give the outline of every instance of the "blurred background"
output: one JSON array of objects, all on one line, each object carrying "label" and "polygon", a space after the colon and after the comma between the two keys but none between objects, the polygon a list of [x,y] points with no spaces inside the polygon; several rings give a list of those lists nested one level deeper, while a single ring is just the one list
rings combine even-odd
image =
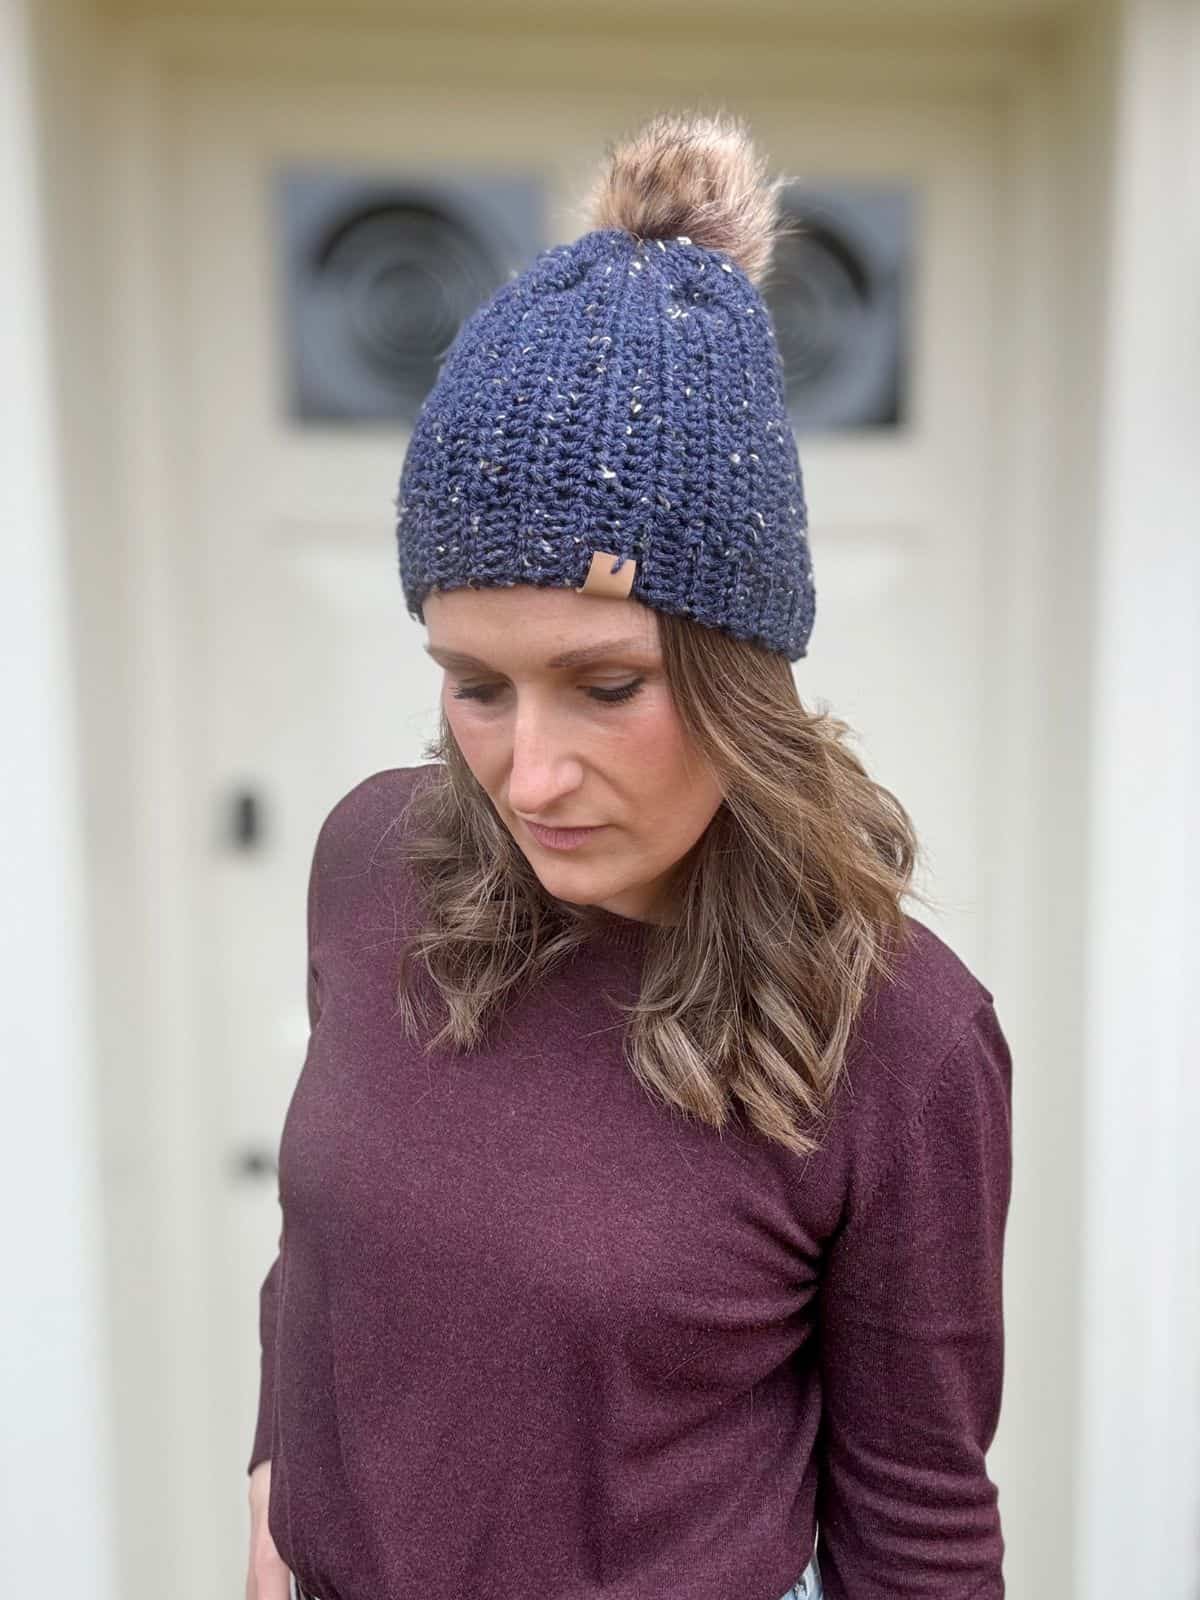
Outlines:
[{"label": "blurred background", "polygon": [[0,23],[0,321],[6,370],[2,483],[4,1099],[0,1578],[14,1594],[241,1596],[247,1555],[246,1474],[258,1381],[258,1290],[279,1238],[274,1155],[306,1044],[304,894],[315,832],[337,797],[374,770],[416,762],[433,725],[439,679],[400,600],[391,503],[412,418],[461,319],[544,247],[584,231],[577,201],[609,141],[661,109],[726,109],[746,117],[801,226],[779,251],[766,291],[780,334],[808,494],[819,609],[798,688],[850,722],[869,767],[907,806],[925,842],[940,931],[991,989],[1014,1052],[1014,1187],[1006,1259],[1007,1390],[989,1468],[999,1487],[1014,1600],[1200,1597],[1200,1326],[1198,717],[1200,513],[1200,3],[1184,0],[612,0],[600,7],[527,0],[6,0]]}]

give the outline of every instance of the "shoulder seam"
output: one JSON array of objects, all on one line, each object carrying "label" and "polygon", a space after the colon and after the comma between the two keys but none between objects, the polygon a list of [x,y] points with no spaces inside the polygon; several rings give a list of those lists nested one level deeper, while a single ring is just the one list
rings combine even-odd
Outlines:
[{"label": "shoulder seam", "polygon": [[954,1058],[982,1015],[993,1009],[993,1001],[989,998],[981,1001],[967,1016],[962,1027],[948,1046],[933,1073],[920,1102],[896,1136],[889,1154],[868,1196],[861,1204],[855,1215],[847,1221],[840,1238],[852,1233],[870,1213],[881,1193],[907,1142],[923,1120],[949,1075],[949,1068]]},{"label": "shoulder seam", "polygon": [[[369,881],[376,868],[380,851],[413,798],[415,775],[422,769],[418,766],[381,769],[360,780],[334,802],[319,829],[314,854],[314,871],[318,884],[314,930],[319,943],[332,892],[340,893],[351,880]],[[356,811],[360,814],[380,814],[382,832],[368,844],[357,846],[352,860],[343,847],[343,822]],[[395,809],[381,806],[375,794],[382,780],[393,780],[403,778],[403,793]]]}]

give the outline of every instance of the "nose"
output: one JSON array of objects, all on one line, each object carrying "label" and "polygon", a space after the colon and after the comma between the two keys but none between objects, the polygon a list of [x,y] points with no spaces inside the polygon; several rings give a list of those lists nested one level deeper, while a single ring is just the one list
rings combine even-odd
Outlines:
[{"label": "nose", "polygon": [[537,820],[553,818],[559,806],[577,790],[582,778],[582,764],[566,733],[549,708],[540,708],[532,701],[518,708],[513,725],[508,791],[509,805],[519,814]]}]

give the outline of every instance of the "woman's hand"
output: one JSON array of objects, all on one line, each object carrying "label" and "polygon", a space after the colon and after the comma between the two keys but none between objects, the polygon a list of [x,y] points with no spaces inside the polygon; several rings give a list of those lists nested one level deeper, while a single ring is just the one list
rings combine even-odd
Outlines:
[{"label": "woman's hand", "polygon": [[271,1462],[266,1460],[257,1465],[249,1477],[249,1496],[251,1523],[249,1566],[246,1587],[246,1600],[290,1600],[290,1571],[280,1557],[268,1529]]}]

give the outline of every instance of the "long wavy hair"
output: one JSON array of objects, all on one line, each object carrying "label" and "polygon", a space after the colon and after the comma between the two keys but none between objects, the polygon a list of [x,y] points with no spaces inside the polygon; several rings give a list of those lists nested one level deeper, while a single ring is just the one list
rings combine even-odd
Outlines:
[{"label": "long wavy hair", "polygon": [[[659,612],[659,635],[668,687],[687,736],[717,776],[723,800],[697,844],[677,863],[671,889],[678,920],[648,925],[638,998],[630,1005],[608,998],[628,1018],[624,1036],[627,1064],[645,1088],[664,1103],[717,1129],[739,1119],[800,1155],[817,1148],[857,1016],[873,984],[892,977],[911,926],[901,905],[905,894],[931,905],[910,886],[920,850],[910,818],[893,794],[872,780],[846,742],[849,726],[824,708],[805,709],[787,658],[688,619]],[[596,921],[590,910],[550,896],[464,759],[444,714],[424,753],[432,762],[406,805],[399,847],[418,887],[422,915],[401,956],[396,1008],[407,1033],[433,1049],[473,1050],[508,1003],[528,992],[585,944]],[[440,1027],[427,1034],[428,1004],[417,969],[431,979],[444,1013]]]}]

